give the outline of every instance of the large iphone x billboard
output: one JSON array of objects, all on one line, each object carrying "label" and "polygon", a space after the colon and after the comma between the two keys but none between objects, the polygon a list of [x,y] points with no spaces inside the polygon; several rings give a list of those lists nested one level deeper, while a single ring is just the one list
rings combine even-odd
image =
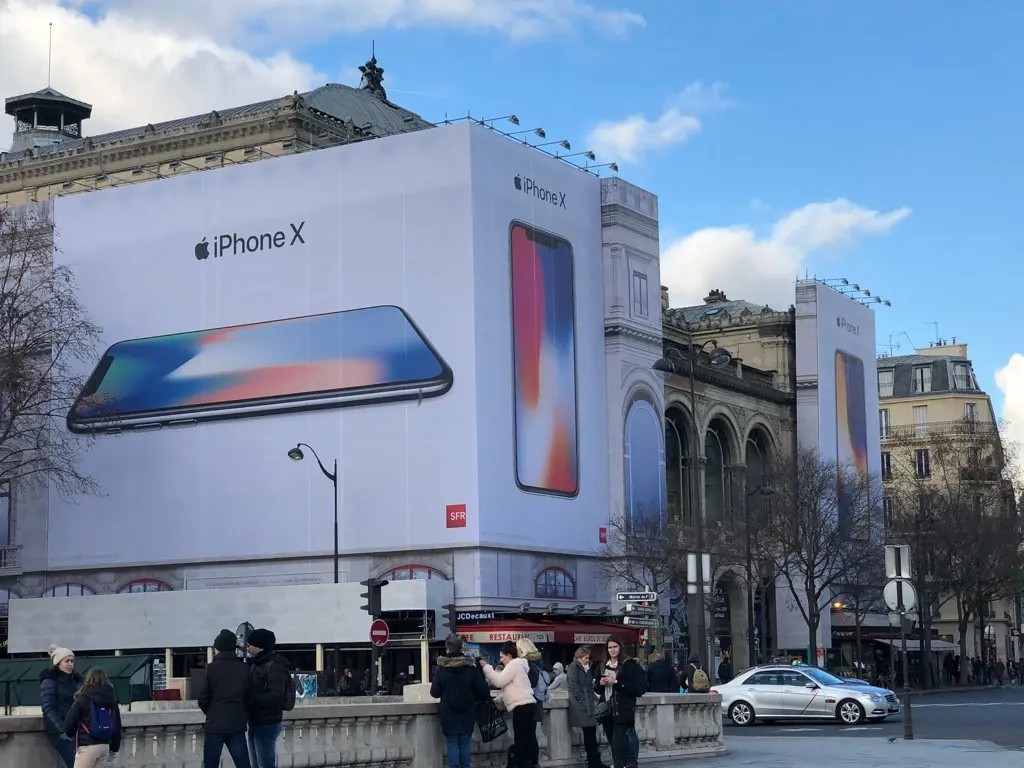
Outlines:
[{"label": "large iphone x billboard", "polygon": [[798,396],[797,431],[801,445],[816,449],[824,459],[837,461],[847,472],[867,477],[880,473],[880,437],[877,414],[878,408],[874,311],[862,303],[822,283],[812,281],[798,283],[796,299],[797,388]]},{"label": "large iphone x billboard", "polygon": [[[599,180],[476,125],[459,125],[62,199],[57,202],[58,258],[74,268],[89,315],[103,328],[104,341],[82,372],[83,388],[67,413],[67,430],[90,442],[83,470],[97,480],[103,493],[67,502],[54,492],[49,503],[49,565],[54,568],[321,555],[331,550],[335,486],[342,553],[475,545],[520,546],[536,543],[586,553],[608,508]],[[303,461],[289,461],[288,451],[301,443]]]}]

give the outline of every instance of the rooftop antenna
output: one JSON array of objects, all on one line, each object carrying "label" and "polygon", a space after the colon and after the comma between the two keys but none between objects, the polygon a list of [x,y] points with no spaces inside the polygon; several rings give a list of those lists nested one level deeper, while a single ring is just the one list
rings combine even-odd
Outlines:
[{"label": "rooftop antenna", "polygon": [[53,25],[51,21],[49,24],[49,33],[48,56],[47,88],[49,88],[51,84],[52,60],[52,29]]},{"label": "rooftop antenna", "polygon": [[931,321],[927,323],[928,324],[933,325],[935,329],[935,333],[936,341],[937,342],[941,340],[939,336],[939,323],[936,321]]},{"label": "rooftop antenna", "polygon": [[890,333],[888,337],[889,340],[887,344],[879,345],[887,350],[887,356],[893,356],[893,352],[900,349],[900,344],[894,340],[894,336]]},{"label": "rooftop antenna", "polygon": [[375,40],[371,40],[371,58],[375,58]]}]

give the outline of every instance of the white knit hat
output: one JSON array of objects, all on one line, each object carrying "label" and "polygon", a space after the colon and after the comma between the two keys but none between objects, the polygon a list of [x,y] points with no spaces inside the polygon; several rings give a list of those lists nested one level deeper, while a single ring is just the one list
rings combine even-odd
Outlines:
[{"label": "white knit hat", "polygon": [[55,645],[52,645],[48,647],[47,651],[51,658],[52,664],[53,666],[57,666],[65,659],[69,657],[74,658],[74,652],[69,649]]}]

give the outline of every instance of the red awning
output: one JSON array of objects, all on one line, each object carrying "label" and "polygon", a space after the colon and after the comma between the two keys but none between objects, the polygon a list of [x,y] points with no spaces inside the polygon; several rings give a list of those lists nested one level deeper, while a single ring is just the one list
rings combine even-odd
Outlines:
[{"label": "red awning", "polygon": [[458,633],[465,642],[481,644],[499,644],[524,638],[528,639],[537,644],[554,643],[576,645],[596,645],[603,644],[611,634],[617,634],[628,644],[639,644],[639,630],[618,624],[606,623],[562,622],[541,622],[522,620],[484,622],[476,625],[460,625]]}]

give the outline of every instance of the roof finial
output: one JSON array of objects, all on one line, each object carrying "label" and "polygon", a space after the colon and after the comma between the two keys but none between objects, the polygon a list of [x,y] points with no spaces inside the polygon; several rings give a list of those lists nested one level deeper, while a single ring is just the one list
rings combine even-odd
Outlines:
[{"label": "roof finial", "polygon": [[51,84],[52,60],[52,30],[53,24],[49,21],[49,34],[48,57],[47,87],[49,88]]}]

